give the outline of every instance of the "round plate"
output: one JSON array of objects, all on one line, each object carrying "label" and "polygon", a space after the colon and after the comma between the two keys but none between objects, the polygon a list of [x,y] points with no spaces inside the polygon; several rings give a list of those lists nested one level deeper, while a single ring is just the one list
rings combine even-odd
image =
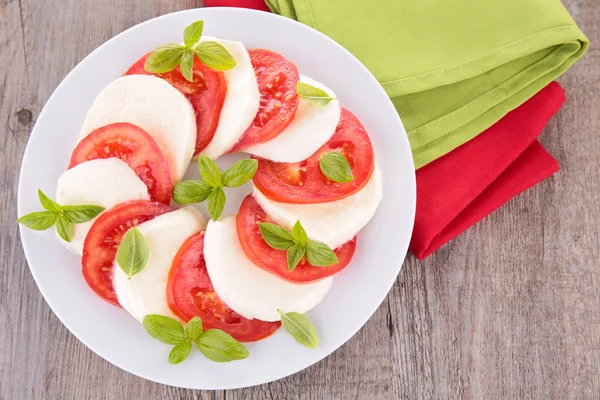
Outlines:
[{"label": "round plate", "polygon": [[[233,8],[210,8],[189,10],[165,15],[140,24],[112,38],[89,55],[68,75],[51,96],[37,120],[24,155],[19,184],[18,211],[20,215],[41,209],[36,192],[38,188],[51,195],[55,193],[57,180],[67,166],[71,151],[75,146],[83,120],[96,95],[109,83],[123,74],[129,66],[144,54],[161,44],[181,41],[183,29],[191,22],[202,19],[205,23],[205,35],[242,41],[247,48],[267,48],[281,53],[296,64],[302,73],[327,84],[339,97],[342,104],[360,119],[369,133],[375,147],[376,159],[384,178],[383,199],[374,219],[360,232],[356,254],[349,267],[334,277],[333,287],[322,303],[307,315],[319,331],[320,345],[316,351],[300,345],[281,329],[269,339],[247,345],[251,356],[245,360],[228,363],[213,363],[202,357],[199,351],[194,351],[188,360],[178,365],[168,365],[167,358],[170,348],[148,336],[141,325],[124,311],[103,301],[88,288],[81,274],[80,258],[65,249],[51,230],[37,232],[21,227],[21,237],[31,272],[46,301],[65,326],[89,348],[114,365],[146,379],[174,386],[197,389],[229,389],[256,385],[279,379],[304,369],[327,356],[351,338],[367,321],[382,302],[397,277],[407,251],[414,220],[416,194],[413,162],[405,130],[389,98],[373,76],[356,58],[335,42],[317,31],[298,22],[269,13]],[[251,190],[247,187],[228,193],[227,212],[235,212],[241,199]],[[227,156],[218,162],[228,164],[237,156]]]}]

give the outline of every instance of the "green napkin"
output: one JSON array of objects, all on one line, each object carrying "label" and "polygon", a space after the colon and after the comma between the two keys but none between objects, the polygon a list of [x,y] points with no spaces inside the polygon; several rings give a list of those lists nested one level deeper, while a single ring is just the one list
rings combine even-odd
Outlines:
[{"label": "green napkin", "polygon": [[328,35],[350,51],[370,69],[391,98],[405,125],[412,148],[416,169],[421,167],[468,141],[492,125],[512,109],[516,108],[565,71],[586,51],[589,43],[559,0],[282,0],[266,0],[267,5],[274,12],[300,21]]}]

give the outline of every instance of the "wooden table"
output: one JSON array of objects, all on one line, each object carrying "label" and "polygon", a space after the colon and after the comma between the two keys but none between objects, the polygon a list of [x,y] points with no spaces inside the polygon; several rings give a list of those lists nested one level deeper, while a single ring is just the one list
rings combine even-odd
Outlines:
[{"label": "wooden table", "polygon": [[85,347],[61,324],[44,301],[29,272],[15,223],[19,167],[30,132],[46,100],[67,73],[94,48],[128,27],[161,14],[202,5],[200,0],[0,0],[0,181],[3,186],[0,196],[0,400],[40,399],[333,399],[450,398],[515,399],[600,399],[600,49],[600,3],[596,0],[566,0],[566,6],[593,43],[586,56],[560,79],[569,100],[540,137],[543,144],[560,162],[562,171],[519,196],[421,263],[410,254],[390,294],[362,330],[332,355],[307,370],[277,382],[244,390],[205,392],[178,389],[146,381],[114,367]]}]

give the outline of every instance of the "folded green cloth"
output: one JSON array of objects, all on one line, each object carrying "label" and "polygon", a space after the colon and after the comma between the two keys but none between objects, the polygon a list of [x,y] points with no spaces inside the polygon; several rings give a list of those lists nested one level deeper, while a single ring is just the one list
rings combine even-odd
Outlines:
[{"label": "folded green cloth", "polygon": [[405,125],[412,148],[416,168],[423,166],[468,141],[492,125],[510,111],[520,105],[569,68],[586,50],[589,43],[559,0],[283,0],[265,0],[271,11],[300,21],[328,35],[349,50],[369,68],[390,96]]}]

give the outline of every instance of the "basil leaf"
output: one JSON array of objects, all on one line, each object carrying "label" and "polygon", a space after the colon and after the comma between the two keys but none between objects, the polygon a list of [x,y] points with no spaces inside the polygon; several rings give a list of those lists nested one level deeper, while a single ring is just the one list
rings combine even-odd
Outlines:
[{"label": "basil leaf", "polygon": [[338,258],[330,247],[323,243],[318,242],[314,241],[308,241],[306,245],[306,257],[309,263],[314,266],[327,266],[335,264],[339,262]]},{"label": "basil leaf", "polygon": [[233,68],[237,65],[235,60],[227,50],[221,44],[211,41],[206,41],[200,43],[195,49],[195,53],[201,61],[211,69],[220,70],[229,70]]},{"label": "basil leaf", "polygon": [[245,160],[240,160],[231,165],[231,167],[224,173],[223,182],[224,186],[231,187],[238,187],[249,181],[253,177],[257,170],[258,166],[258,160],[252,159],[247,159]]},{"label": "basil leaf", "polygon": [[270,223],[262,222],[258,224],[260,232],[263,238],[268,245],[273,248],[280,250],[286,250],[295,243],[290,232],[280,226]]},{"label": "basil leaf", "polygon": [[249,355],[247,348],[225,332],[218,329],[210,329],[200,335],[200,337],[195,341],[199,349],[206,358],[216,362],[227,362],[235,360],[239,360],[247,358]]},{"label": "basil leaf", "polygon": [[175,185],[172,193],[174,201],[179,204],[186,204],[202,202],[207,199],[212,190],[212,187],[204,182],[199,180],[189,180],[187,181],[180,182]]},{"label": "basil leaf", "polygon": [[194,54],[193,50],[186,50],[181,59],[180,65],[180,69],[183,75],[187,81],[193,82],[194,80],[193,74]]},{"label": "basil leaf", "polygon": [[147,333],[153,338],[166,344],[177,345],[186,342],[184,329],[181,323],[174,319],[166,316],[154,314],[150,314],[143,317],[143,325]]},{"label": "basil leaf", "polygon": [[89,205],[77,205],[73,206],[64,206],[63,209],[65,217],[72,223],[77,224],[86,222],[94,218],[104,210],[104,208],[99,206]]},{"label": "basil leaf", "polygon": [[320,158],[320,169],[326,177],[333,181],[342,183],[354,180],[354,176],[347,160],[341,153],[333,151],[323,154]]},{"label": "basil leaf", "polygon": [[185,46],[190,47],[197,43],[201,36],[203,32],[203,21],[199,20],[189,25],[184,29],[183,36]]},{"label": "basil leaf", "polygon": [[165,73],[171,71],[180,65],[182,58],[186,51],[186,47],[178,44],[169,44],[160,46],[151,53],[146,60],[144,66],[145,71],[153,73]]},{"label": "basil leaf", "polygon": [[44,209],[50,211],[59,211],[61,210],[61,206],[59,204],[52,200],[39,189],[38,190],[38,196],[41,204]]},{"label": "basil leaf", "polygon": [[215,163],[208,157],[202,154],[201,153],[198,160],[198,164],[199,172],[201,177],[204,182],[214,188],[220,188],[223,184],[223,175],[221,171]]},{"label": "basil leaf", "polygon": [[311,104],[323,106],[328,104],[330,101],[338,99],[335,97],[331,97],[328,93],[323,90],[305,83],[298,81],[296,87],[296,91],[299,96],[305,101]]},{"label": "basil leaf", "polygon": [[118,248],[116,255],[116,260],[119,266],[129,278],[138,273],[144,268],[148,261],[149,257],[149,247],[142,233],[138,229],[131,227],[124,236],[121,243]]},{"label": "basil leaf", "polygon": [[308,237],[306,232],[302,226],[300,220],[298,220],[294,225],[292,231],[292,236],[295,242],[300,244],[304,244],[308,241]]},{"label": "basil leaf", "polygon": [[66,217],[66,216],[58,214],[56,219],[55,226],[57,232],[60,237],[67,242],[70,242],[71,238],[72,230],[72,225]]},{"label": "basil leaf", "polygon": [[318,337],[314,326],[304,315],[294,312],[284,313],[280,310],[277,311],[281,314],[281,320],[283,328],[299,343],[307,347],[314,349],[318,348]]},{"label": "basil leaf", "polygon": [[225,192],[221,189],[216,189],[211,192],[208,197],[208,211],[210,216],[212,220],[217,221],[221,214],[223,210],[226,200]]},{"label": "basil leaf", "polygon": [[48,211],[42,211],[40,212],[34,212],[23,216],[18,219],[17,222],[22,224],[27,227],[34,230],[41,231],[45,230],[51,227],[55,224],[58,215],[56,212]]},{"label": "basil leaf", "polygon": [[192,342],[187,341],[180,344],[175,345],[168,356],[168,360],[170,364],[178,364],[182,362],[187,359],[190,354],[192,350]]},{"label": "basil leaf", "polygon": [[185,332],[188,339],[194,340],[194,341],[201,335],[203,327],[202,320],[197,316],[195,316],[188,322],[185,328]]},{"label": "basil leaf", "polygon": [[305,254],[306,250],[305,245],[301,244],[294,244],[288,248],[287,253],[287,259],[288,267],[289,271],[293,271],[296,267]]}]

